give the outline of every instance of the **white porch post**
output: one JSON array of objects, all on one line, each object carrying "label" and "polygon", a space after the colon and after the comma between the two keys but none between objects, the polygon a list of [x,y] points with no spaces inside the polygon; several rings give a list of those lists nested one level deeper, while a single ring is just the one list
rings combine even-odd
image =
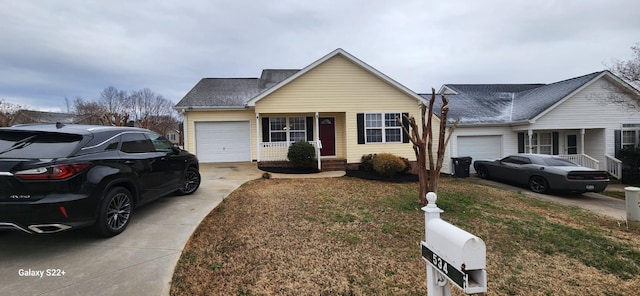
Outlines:
[{"label": "white porch post", "polygon": [[529,142],[528,149],[528,153],[532,153],[532,149],[533,149],[532,145],[532,141],[533,131],[534,130],[530,129],[528,131],[528,141],[529,139],[528,144]]},{"label": "white porch post", "polygon": [[584,155],[585,153],[584,145],[585,143],[585,129],[581,129],[580,132],[580,152],[581,150],[580,154]]},{"label": "white porch post", "polygon": [[315,111],[315,128],[314,130],[316,142],[316,146],[317,164],[318,170],[321,170],[321,160],[320,155],[321,143],[319,137],[319,113]]},{"label": "white porch post", "polygon": [[256,148],[257,158],[257,162],[260,162],[261,158],[261,151],[260,146],[261,146],[260,142],[261,142],[260,132],[259,113],[256,113]]}]

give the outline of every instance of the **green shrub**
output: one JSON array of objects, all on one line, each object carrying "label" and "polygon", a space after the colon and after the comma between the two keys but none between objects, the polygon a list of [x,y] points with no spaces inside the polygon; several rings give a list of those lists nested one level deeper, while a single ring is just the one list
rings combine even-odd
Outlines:
[{"label": "green shrub", "polygon": [[299,141],[292,144],[289,148],[287,156],[289,160],[293,164],[298,167],[309,168],[316,168],[317,166],[316,150],[313,145],[305,141]]},{"label": "green shrub", "polygon": [[382,153],[374,156],[373,159],[373,169],[380,175],[386,177],[391,177],[405,170],[406,166],[405,162],[399,157],[389,153]]}]

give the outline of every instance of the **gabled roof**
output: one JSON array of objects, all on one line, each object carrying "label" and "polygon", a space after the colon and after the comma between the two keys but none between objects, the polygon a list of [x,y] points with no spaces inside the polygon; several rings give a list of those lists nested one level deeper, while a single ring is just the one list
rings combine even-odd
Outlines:
[{"label": "gabled roof", "polygon": [[203,78],[189,91],[181,101],[176,104],[175,108],[180,110],[191,109],[233,109],[253,107],[255,103],[328,60],[338,55],[340,55],[408,95],[421,102],[421,97],[409,89],[353,56],[342,49],[338,48],[330,53],[302,69],[267,69],[263,70],[260,78]]},{"label": "gabled roof", "polygon": [[[637,93],[635,89],[608,71],[601,71],[549,84],[446,84],[441,89],[449,100],[449,106],[448,121],[460,120],[460,124],[508,124],[522,122],[534,121],[571,97],[576,93],[602,77],[606,76],[617,83],[622,87],[630,88]],[[441,105],[441,101],[437,99],[434,108],[434,113],[439,116]],[[421,95],[428,100],[431,95]]]}]

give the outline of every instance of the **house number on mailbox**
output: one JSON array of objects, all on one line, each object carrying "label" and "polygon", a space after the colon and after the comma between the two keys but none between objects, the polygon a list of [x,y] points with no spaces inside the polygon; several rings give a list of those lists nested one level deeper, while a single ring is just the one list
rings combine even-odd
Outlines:
[{"label": "house number on mailbox", "polygon": [[448,274],[448,263],[434,253],[433,255],[433,259],[432,263],[433,263],[435,267],[442,271],[446,274]]}]

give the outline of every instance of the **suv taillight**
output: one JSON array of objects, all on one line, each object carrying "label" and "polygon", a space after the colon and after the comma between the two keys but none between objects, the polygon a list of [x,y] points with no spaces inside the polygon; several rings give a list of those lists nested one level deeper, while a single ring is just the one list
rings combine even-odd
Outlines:
[{"label": "suv taillight", "polygon": [[88,167],[89,167],[90,163],[80,163],[76,164],[64,164],[37,168],[26,170],[20,171],[13,174],[20,179],[29,180],[59,180],[66,179],[73,176],[77,174]]}]

